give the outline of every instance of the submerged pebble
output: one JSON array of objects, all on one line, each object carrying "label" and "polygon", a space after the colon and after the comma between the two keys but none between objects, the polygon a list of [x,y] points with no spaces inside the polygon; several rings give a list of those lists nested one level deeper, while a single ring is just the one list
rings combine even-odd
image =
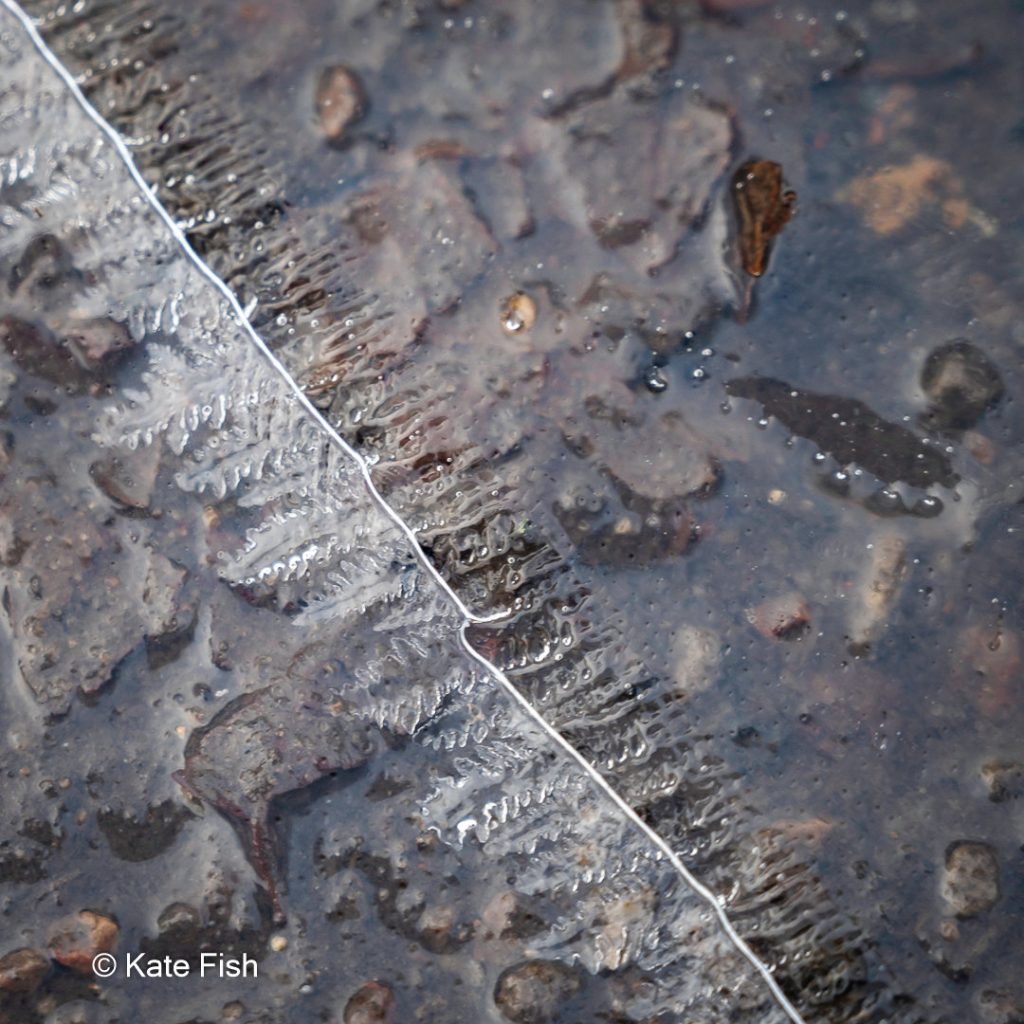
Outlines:
[{"label": "submerged pebble", "polygon": [[499,320],[502,328],[506,334],[511,335],[530,331],[536,322],[537,312],[536,302],[526,292],[518,291],[507,297],[500,303],[499,312]]},{"label": "submerged pebble", "polygon": [[805,600],[799,593],[790,592],[769,598],[747,611],[747,619],[761,635],[770,639],[793,640],[802,635],[810,624],[810,612]]},{"label": "submerged pebble", "polygon": [[887,624],[887,620],[900,594],[907,569],[905,540],[898,534],[886,533],[876,537],[872,545],[871,554],[862,572],[850,618],[849,651],[856,655],[865,655]]},{"label": "submerged pebble", "polygon": [[1024,761],[1006,761],[998,760],[988,762],[982,766],[981,774],[989,792],[989,799],[998,803],[1024,797]]},{"label": "submerged pebble", "polygon": [[583,982],[577,970],[557,961],[533,960],[512,967],[503,972],[496,985],[494,999],[503,1016],[516,1024],[547,1024],[558,1019],[561,1006],[579,992]]},{"label": "submerged pebble", "polygon": [[43,954],[33,949],[21,948],[10,952],[0,957],[0,990],[10,992],[27,993],[36,989],[49,970],[50,962]]},{"label": "submerged pebble", "polygon": [[714,683],[718,675],[722,644],[721,638],[713,630],[691,625],[682,625],[673,639],[671,647],[673,658],[673,680],[676,692],[681,696],[687,696],[709,689]]},{"label": "submerged pebble", "polygon": [[347,1002],[343,1016],[343,1024],[389,1024],[393,1021],[395,1000],[392,990],[386,985],[378,981],[371,981],[364,984]]},{"label": "submerged pebble", "polygon": [[119,932],[117,924],[110,918],[88,910],[83,910],[56,923],[50,932],[49,947],[54,960],[79,973],[88,974],[92,972],[92,960],[98,953],[111,951],[117,943]]},{"label": "submerged pebble", "polygon": [[940,894],[952,912],[960,917],[973,917],[985,912],[995,905],[999,897],[999,868],[995,851],[988,844],[971,841],[957,841],[947,849]]},{"label": "submerged pebble", "polygon": [[109,317],[86,319],[72,318],[53,326],[78,361],[89,369],[94,370],[133,346],[134,340],[125,325]]},{"label": "submerged pebble", "polygon": [[316,92],[316,106],[321,133],[328,140],[336,143],[343,139],[348,128],[364,116],[367,106],[365,91],[357,75],[343,65],[325,68],[319,79]]},{"label": "submerged pebble", "polygon": [[925,418],[927,424],[943,430],[964,430],[973,427],[987,411],[997,403],[1004,393],[1001,374],[985,353],[965,339],[961,338],[935,348],[927,358],[921,371],[921,386],[929,400],[929,408]]}]

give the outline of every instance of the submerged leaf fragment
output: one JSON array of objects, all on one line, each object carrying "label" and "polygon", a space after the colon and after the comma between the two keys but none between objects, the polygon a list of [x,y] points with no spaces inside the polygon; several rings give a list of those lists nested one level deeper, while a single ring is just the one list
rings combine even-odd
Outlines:
[{"label": "submerged leaf fragment", "polygon": [[797,193],[791,190],[784,190],[782,169],[779,164],[766,160],[755,160],[744,164],[733,178],[733,195],[739,223],[739,248],[742,267],[750,276],[759,277],[764,273],[772,241],[793,216]]}]

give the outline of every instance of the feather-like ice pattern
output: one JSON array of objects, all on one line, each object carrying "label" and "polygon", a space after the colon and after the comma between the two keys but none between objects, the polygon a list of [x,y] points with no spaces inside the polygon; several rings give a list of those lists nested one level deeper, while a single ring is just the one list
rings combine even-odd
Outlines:
[{"label": "feather-like ice pattern", "polygon": [[[498,876],[518,875],[527,894],[552,901],[554,917],[532,943],[535,951],[594,973],[621,970],[632,964],[654,973],[647,1009],[683,1020],[779,1022],[796,1011],[772,1001],[771,981],[666,849],[504,681],[461,643],[466,616],[416,550],[410,535],[369,489],[356,457],[329,433],[248,328],[231,296],[189,252],[160,208],[148,199],[114,141],[21,21],[10,0],[4,0],[0,31],[4,80],[12,85],[0,92],[0,170],[18,186],[4,194],[0,260],[14,261],[32,238],[46,231],[65,245],[78,271],[113,302],[138,346],[96,428],[97,443],[126,452],[163,445],[182,493],[194,496],[197,517],[208,502],[235,520],[237,539],[219,562],[224,583],[254,602],[280,644],[295,652],[282,677],[248,679],[245,700],[260,699],[264,681],[297,702],[277,741],[290,742],[324,719],[301,687],[319,684],[304,666],[309,650],[343,655],[352,679],[326,695],[349,713],[416,741],[404,756],[430,755],[413,784],[423,828],[469,864],[495,865]],[[230,761],[208,765],[217,778],[237,785],[241,767]],[[389,823],[397,838],[409,827],[403,817]],[[268,885],[273,871],[259,858],[255,862]],[[262,584],[277,605],[253,593]]]}]

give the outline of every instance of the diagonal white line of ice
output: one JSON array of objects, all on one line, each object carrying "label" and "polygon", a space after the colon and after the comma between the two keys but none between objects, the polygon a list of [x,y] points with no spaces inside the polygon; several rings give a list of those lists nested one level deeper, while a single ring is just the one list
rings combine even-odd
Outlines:
[{"label": "diagonal white line of ice", "polygon": [[465,632],[470,625],[499,621],[508,613],[501,611],[485,616],[475,614],[461,600],[422,551],[414,532],[376,489],[367,461],[345,440],[314,405],[252,325],[236,296],[193,249],[183,232],[144,179],[121,136],[88,101],[74,77],[45,43],[32,19],[12,0],[0,0],[0,5],[18,20],[37,50],[70,91],[79,105],[113,146],[139,190],[195,267],[221,294],[249,338],[284,381],[301,405],[333,442],[351,458],[359,468],[372,500],[407,538],[422,567],[455,606],[463,619],[459,640],[469,656],[479,663],[552,741],[578,765],[627,820],[659,850],[693,892],[709,906],[734,948],[746,959],[762,979],[779,1007],[794,1024],[807,1024],[780,987],[771,972],[736,931],[721,902],[689,869],[660,834],[646,824],[602,774],[531,705],[504,673],[472,647]]}]

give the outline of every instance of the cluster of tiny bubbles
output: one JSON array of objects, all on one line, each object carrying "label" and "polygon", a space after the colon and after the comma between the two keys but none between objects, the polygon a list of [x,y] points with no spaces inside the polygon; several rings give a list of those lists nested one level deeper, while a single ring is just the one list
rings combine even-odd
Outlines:
[{"label": "cluster of tiny bubbles", "polygon": [[695,342],[695,333],[690,330],[683,333],[683,351],[688,355],[698,355],[700,362],[688,368],[687,377],[697,385],[709,379],[709,373],[704,362],[714,356],[714,350],[707,346],[697,349]]}]

